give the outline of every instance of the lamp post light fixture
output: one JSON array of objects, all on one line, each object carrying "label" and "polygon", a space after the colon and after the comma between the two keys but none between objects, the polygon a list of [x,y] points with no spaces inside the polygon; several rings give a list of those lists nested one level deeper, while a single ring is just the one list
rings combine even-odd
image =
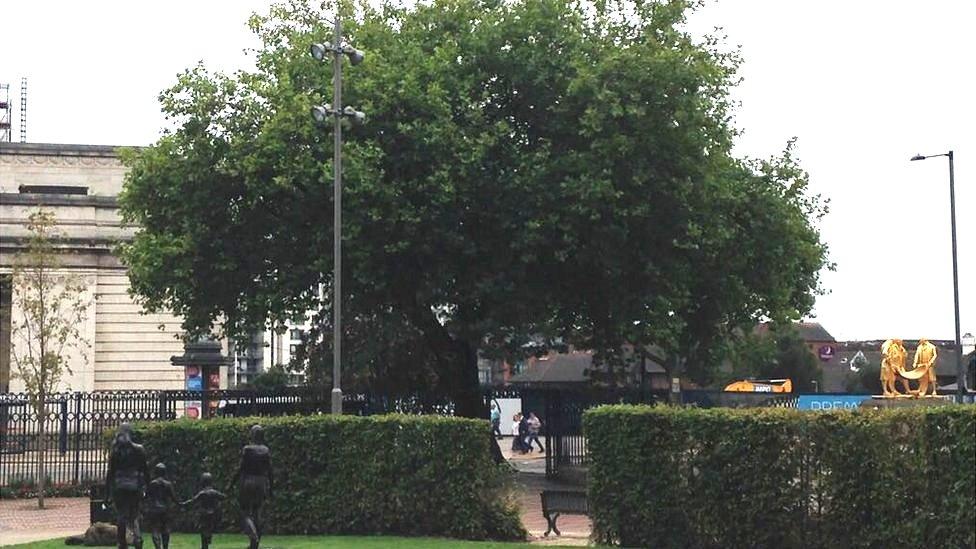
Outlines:
[{"label": "lamp post light fixture", "polygon": [[324,124],[332,115],[332,110],[330,105],[326,105],[322,106],[313,106],[311,109],[311,114],[314,121],[318,124]]},{"label": "lamp post light fixture", "polygon": [[365,114],[350,107],[342,108],[342,57],[347,56],[352,66],[359,65],[364,59],[365,53],[343,42],[342,37],[341,18],[337,9],[334,25],[333,43],[316,43],[311,45],[310,54],[318,61],[324,61],[329,57],[333,65],[333,101],[331,105],[313,106],[310,115],[317,124],[324,124],[331,116],[333,120],[334,134],[334,243],[333,296],[333,387],[331,395],[331,414],[342,414],[341,367],[341,238],[342,140],[342,117],[348,117],[355,123],[365,122]]},{"label": "lamp post light fixture", "polygon": [[955,341],[957,364],[957,392],[958,402],[962,402],[967,390],[965,370],[962,353],[962,345],[960,333],[960,321],[959,298],[956,223],[954,184],[954,154],[951,150],[946,153],[925,156],[917,154],[909,160],[914,161],[924,160],[928,158],[944,156],[948,158],[949,164],[950,215],[951,219],[951,232],[953,275],[954,308],[955,322]]}]

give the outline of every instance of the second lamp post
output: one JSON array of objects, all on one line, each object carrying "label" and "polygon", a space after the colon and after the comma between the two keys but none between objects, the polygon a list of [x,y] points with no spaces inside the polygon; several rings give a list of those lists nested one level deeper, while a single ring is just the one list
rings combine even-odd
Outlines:
[{"label": "second lamp post", "polygon": [[963,362],[961,336],[959,296],[956,226],[954,180],[954,154],[951,150],[946,153],[933,155],[923,155],[917,154],[909,160],[914,161],[924,160],[928,158],[944,156],[948,158],[949,169],[950,210],[953,281],[955,327],[955,338],[957,377],[957,402],[963,403],[967,390],[965,368]]},{"label": "second lamp post", "polygon": [[363,52],[343,42],[342,37],[341,20],[337,9],[334,25],[334,34],[333,43],[327,44],[315,43],[310,48],[311,55],[318,61],[323,61],[330,56],[333,64],[333,104],[312,107],[311,114],[316,123],[323,124],[330,116],[334,121],[334,240],[333,304],[333,387],[331,395],[331,413],[342,414],[342,393],[340,384],[341,370],[341,202],[342,176],[342,117],[350,117],[355,124],[365,121],[365,114],[350,107],[342,108],[342,57],[347,55],[352,65],[359,65],[365,57]]}]

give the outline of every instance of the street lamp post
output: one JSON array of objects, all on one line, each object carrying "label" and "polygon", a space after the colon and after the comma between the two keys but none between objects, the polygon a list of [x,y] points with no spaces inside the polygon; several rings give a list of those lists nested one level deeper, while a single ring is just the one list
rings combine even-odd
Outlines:
[{"label": "street lamp post", "polygon": [[973,355],[973,359],[966,362],[966,377],[968,383],[968,371],[971,364],[976,363],[976,339],[971,332],[968,332],[962,336],[963,350],[970,349],[969,352]]},{"label": "street lamp post", "polygon": [[331,414],[342,414],[342,393],[340,384],[341,368],[341,202],[342,176],[342,118],[347,117],[356,123],[362,123],[365,119],[365,114],[350,107],[342,108],[342,56],[347,56],[353,66],[360,64],[364,58],[364,53],[343,42],[340,11],[337,7],[334,23],[334,32],[333,43],[318,43],[310,45],[310,53],[317,61],[324,61],[327,56],[331,58],[333,65],[333,105],[314,106],[311,110],[312,119],[317,123],[322,124],[330,117],[334,120],[334,236],[333,249],[334,259],[333,282],[333,388],[331,394]]},{"label": "street lamp post", "polygon": [[947,156],[949,163],[949,178],[950,200],[953,279],[955,325],[955,342],[957,362],[957,392],[958,402],[962,402],[966,391],[966,379],[962,353],[960,321],[958,273],[957,248],[955,204],[954,183],[954,154],[951,150],[946,153],[926,156],[918,154],[911,158],[911,161],[918,161],[933,157]]}]

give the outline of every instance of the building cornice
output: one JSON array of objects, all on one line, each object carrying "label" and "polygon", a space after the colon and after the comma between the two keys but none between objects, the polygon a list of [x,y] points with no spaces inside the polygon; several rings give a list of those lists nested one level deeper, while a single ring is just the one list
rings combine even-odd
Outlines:
[{"label": "building cornice", "polygon": [[7,155],[65,156],[92,156],[117,157],[117,150],[124,147],[109,145],[65,144],[39,143],[13,143],[0,143],[0,156]]},{"label": "building cornice", "polygon": [[126,147],[99,145],[64,144],[31,143],[0,143],[0,165],[80,166],[121,166],[118,150]]},{"label": "building cornice", "polygon": [[118,208],[118,199],[114,196],[86,195],[41,194],[0,193],[0,205],[45,206],[70,206],[81,207]]}]

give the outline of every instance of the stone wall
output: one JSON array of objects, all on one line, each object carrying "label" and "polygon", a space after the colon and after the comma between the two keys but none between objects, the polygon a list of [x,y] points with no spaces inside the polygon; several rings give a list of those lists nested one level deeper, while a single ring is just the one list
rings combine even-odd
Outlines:
[{"label": "stone wall", "polygon": [[[60,244],[64,268],[85,278],[89,295],[95,299],[88,311],[89,317],[82,329],[86,360],[76,354],[69,360],[73,373],[65,378],[62,389],[69,390],[150,389],[182,389],[182,369],[170,365],[170,356],[183,354],[179,318],[169,314],[145,314],[128,294],[129,284],[125,269],[112,252],[116,243],[132,237],[133,229],[121,225],[116,198],[122,187],[125,171],[114,147],[66,145],[4,143],[0,145],[0,276],[10,273],[14,260],[22,250],[27,232],[24,224],[31,211],[41,206],[54,212],[65,238]],[[0,338],[0,357],[6,357],[17,343]],[[14,378],[10,383],[10,391],[17,391],[22,385]],[[15,306],[11,312],[15,321],[18,314]],[[0,358],[0,368],[7,364]]]},{"label": "stone wall", "polygon": [[95,336],[94,389],[181,388],[183,377],[182,369],[170,365],[170,356],[183,354],[182,342],[177,339],[180,333],[180,326],[177,318],[171,315],[159,314],[145,314],[128,293],[129,283],[124,269],[106,269],[99,273],[97,284]]}]

